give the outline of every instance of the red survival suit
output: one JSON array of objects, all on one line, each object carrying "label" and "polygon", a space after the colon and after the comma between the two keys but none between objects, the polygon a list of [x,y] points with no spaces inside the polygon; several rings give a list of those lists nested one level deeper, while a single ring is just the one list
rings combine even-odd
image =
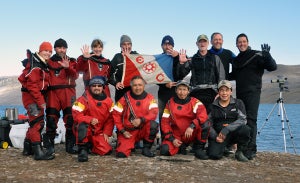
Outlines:
[{"label": "red survival suit", "polygon": [[[110,136],[112,136],[112,133],[114,125],[112,115],[113,103],[112,99],[104,94],[98,99],[93,98],[90,93],[88,89],[83,95],[77,99],[72,108],[72,112],[74,118],[77,144],[82,146],[86,146],[88,142],[92,142],[92,152],[100,155],[104,155],[110,153],[112,149],[111,145],[105,140],[103,134]],[[99,123],[94,126],[89,124],[93,118],[98,118]]]},{"label": "red survival suit", "polygon": [[[48,90],[47,95],[47,104],[46,113],[47,117],[46,130],[46,134],[44,140],[44,146],[48,148],[50,146],[54,146],[54,139],[56,134],[57,124],[60,117],[60,110],[64,111],[63,112],[63,120],[65,124],[66,130],[66,151],[72,154],[72,148],[75,144],[75,138],[72,131],[73,123],[72,110],[72,106],[76,99],[76,84],[75,80],[78,78],[78,74],[76,70],[76,59],[72,58],[69,58],[69,67],[67,68],[62,67],[58,62],[63,60],[59,55],[56,54],[52,56],[48,62],[48,65],[50,73],[50,77]],[[49,142],[49,144],[46,143]]]},{"label": "red survival suit", "polygon": [[[201,126],[205,123],[208,118],[205,107],[199,100],[193,97],[187,97],[186,99],[182,100],[175,96],[171,98],[167,104],[166,104],[162,118],[161,125],[162,131],[165,136],[161,146],[165,144],[169,146],[168,147],[170,155],[174,155],[178,152],[179,148],[173,145],[173,141],[175,138],[181,141],[185,144],[189,144],[197,140],[202,143],[205,143],[207,139],[207,135],[202,134],[202,128]],[[192,137],[188,138],[185,137],[185,133],[186,129],[190,126],[194,128],[193,132]]]},{"label": "red survival suit", "polygon": [[[158,131],[158,124],[154,120],[156,119],[158,112],[158,107],[157,103],[155,99],[152,95],[145,92],[138,96],[133,94],[130,90],[124,94],[128,97],[129,102],[131,105],[134,112],[135,117],[133,115],[130,111],[128,104],[124,96],[118,101],[114,107],[113,114],[114,121],[118,132],[118,142],[116,152],[121,152],[127,157],[131,154],[131,149],[134,149],[135,143],[143,139],[143,145],[150,144],[152,145]],[[142,118],[142,124],[137,128],[132,125],[130,121],[131,118]],[[121,133],[125,130],[130,132],[132,136],[128,139],[124,137],[125,136]]]},{"label": "red survival suit", "polygon": [[106,80],[106,86],[108,87],[105,87],[104,91],[109,98],[110,96],[110,90],[108,86],[108,82],[110,75],[111,65],[110,60],[107,59],[102,56],[103,55],[97,56],[93,56],[89,58],[86,58],[82,55],[77,58],[77,72],[82,73],[83,73],[83,79],[85,87],[88,88],[88,86],[89,80],[95,76],[101,76],[105,78]]},{"label": "red survival suit", "polygon": [[22,101],[25,108],[27,112],[29,119],[29,126],[28,130],[26,134],[25,141],[32,143],[41,143],[41,132],[44,126],[44,109],[46,105],[45,96],[46,90],[48,86],[49,76],[49,72],[47,67],[47,63],[36,53],[31,53],[30,50],[27,50],[27,59],[22,61],[25,68],[22,73],[18,78],[22,86],[21,90],[22,92]]}]

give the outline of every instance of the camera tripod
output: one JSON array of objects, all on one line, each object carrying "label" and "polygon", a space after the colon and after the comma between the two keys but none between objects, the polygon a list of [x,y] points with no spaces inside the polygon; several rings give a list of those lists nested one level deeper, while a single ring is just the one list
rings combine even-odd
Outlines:
[{"label": "camera tripod", "polygon": [[289,132],[289,133],[293,147],[294,153],[296,154],[295,144],[294,143],[293,139],[293,135],[292,135],[290,126],[288,117],[286,113],[286,110],[284,106],[284,103],[282,95],[283,91],[283,90],[288,87],[284,87],[284,83],[279,82],[280,91],[279,96],[279,98],[268,115],[267,116],[265,121],[262,126],[258,131],[258,136],[265,125],[269,120],[269,118],[273,112],[276,106],[278,106],[278,116],[281,116],[281,118],[282,132],[284,144],[284,149],[285,153],[287,152],[286,141],[285,126],[285,122],[286,122]]}]

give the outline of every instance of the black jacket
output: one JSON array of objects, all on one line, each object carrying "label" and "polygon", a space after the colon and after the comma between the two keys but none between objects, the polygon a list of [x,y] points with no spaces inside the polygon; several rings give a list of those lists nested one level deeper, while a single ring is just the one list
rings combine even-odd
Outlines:
[{"label": "black jacket", "polygon": [[212,127],[210,131],[210,137],[215,138],[220,132],[225,135],[238,129],[241,125],[246,125],[247,122],[246,117],[246,112],[244,104],[242,100],[231,97],[229,105],[227,107],[223,107],[219,104],[220,98],[218,98],[213,102],[212,109],[209,115],[209,120],[212,124]]},{"label": "black jacket", "polygon": [[269,71],[273,71],[277,69],[277,65],[275,61],[269,53],[263,57],[262,52],[254,50],[253,50],[249,47],[246,51],[242,52],[239,53],[235,59],[234,59],[232,64],[233,68],[232,72],[229,77],[230,77],[230,80],[236,80],[236,89],[237,95],[244,93],[259,91],[261,90],[262,86],[262,78],[265,69]]}]

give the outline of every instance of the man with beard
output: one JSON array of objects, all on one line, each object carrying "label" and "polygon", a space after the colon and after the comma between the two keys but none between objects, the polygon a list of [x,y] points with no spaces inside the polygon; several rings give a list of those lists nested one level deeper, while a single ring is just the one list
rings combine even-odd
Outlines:
[{"label": "man with beard", "polygon": [[233,67],[232,73],[230,75],[230,79],[236,80],[236,94],[237,98],[242,100],[245,105],[247,117],[247,125],[251,128],[250,137],[250,141],[248,145],[248,149],[245,155],[249,160],[253,159],[256,155],[257,149],[256,141],[257,129],[257,117],[260,100],[261,91],[262,85],[262,78],[265,69],[268,71],[273,71],[277,69],[277,65],[275,61],[270,54],[270,45],[266,44],[261,45],[262,51],[252,50],[249,45],[248,38],[246,34],[242,33],[237,36],[236,41],[236,45],[240,52],[234,60],[232,65]]},{"label": "man with beard", "polygon": [[114,125],[112,115],[113,103],[112,99],[105,94],[104,89],[106,87],[105,82],[105,78],[98,76],[94,76],[89,82],[88,88],[82,96],[77,99],[72,108],[73,115],[75,123],[75,130],[76,138],[78,146],[78,162],[84,162],[88,161],[88,152],[91,144],[91,152],[95,154],[104,155],[109,155],[113,149],[109,143],[109,138],[112,134],[113,129]]},{"label": "man with beard", "polygon": [[56,134],[57,125],[60,117],[60,112],[62,109],[63,115],[63,120],[65,124],[66,132],[65,138],[66,140],[65,144],[66,152],[73,154],[78,152],[74,149],[75,143],[75,138],[72,129],[73,125],[72,108],[73,103],[76,99],[76,90],[75,88],[76,84],[75,80],[79,77],[76,71],[76,59],[68,57],[66,54],[68,47],[67,42],[61,38],[55,41],[54,47],[56,54],[52,56],[48,62],[49,72],[50,77],[49,80],[49,85],[47,93],[46,124],[46,132],[43,136],[44,147],[47,148],[48,154],[52,154],[55,152],[54,147],[54,141]]}]

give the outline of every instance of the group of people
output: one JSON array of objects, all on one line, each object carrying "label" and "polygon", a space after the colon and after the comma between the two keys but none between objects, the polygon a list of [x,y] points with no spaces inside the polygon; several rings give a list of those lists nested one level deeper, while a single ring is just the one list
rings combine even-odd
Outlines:
[{"label": "group of people", "polygon": [[[263,43],[261,51],[251,50],[247,35],[243,34],[238,35],[236,39],[236,45],[240,52],[237,56],[231,51],[223,48],[223,35],[217,32],[211,35],[211,41],[203,34],[197,37],[196,44],[199,50],[191,57],[187,57],[186,50],[174,51],[174,39],[168,35],[164,36],[161,43],[163,53],[173,58],[173,75],[174,81],[163,84],[158,84],[158,102],[152,94],[145,91],[146,80],[140,76],[131,77],[129,88],[122,83],[122,75],[125,63],[124,56],[138,53],[132,50],[132,42],[130,36],[122,35],[120,41],[121,52],[116,54],[111,61],[102,55],[103,47],[103,42],[98,39],[93,40],[91,46],[84,45],[81,50],[83,54],[76,59],[67,56],[67,42],[61,38],[55,41],[54,46],[55,53],[52,57],[52,46],[50,42],[43,42],[40,46],[38,52],[33,53],[27,49],[27,57],[22,63],[25,68],[19,78],[22,85],[22,100],[29,118],[29,125],[24,142],[23,156],[33,155],[35,160],[50,160],[55,158],[54,140],[58,121],[62,110],[66,131],[66,152],[73,154],[78,154],[78,162],[88,161],[88,154],[110,155],[113,149],[109,141],[115,127],[117,135],[116,157],[125,158],[129,156],[139,142],[143,142],[142,152],[143,156],[152,157],[156,155],[150,150],[159,131],[162,139],[160,147],[160,155],[172,156],[178,153],[187,154],[187,147],[192,145],[192,151],[197,159],[221,159],[233,144],[237,144],[236,159],[240,161],[248,161],[255,157],[257,150],[256,146],[257,116],[264,70],[272,71],[277,69],[276,63],[269,53],[270,49],[269,45]],[[76,98],[75,82],[79,74],[83,74],[85,90],[81,97]],[[232,86],[230,80],[236,80],[236,98],[232,98]],[[115,86],[115,96],[113,102],[108,84]],[[190,82],[183,80],[191,72]],[[46,125],[45,134],[40,134]],[[208,50],[209,41],[213,46]],[[233,70],[230,72],[230,64]]]}]

